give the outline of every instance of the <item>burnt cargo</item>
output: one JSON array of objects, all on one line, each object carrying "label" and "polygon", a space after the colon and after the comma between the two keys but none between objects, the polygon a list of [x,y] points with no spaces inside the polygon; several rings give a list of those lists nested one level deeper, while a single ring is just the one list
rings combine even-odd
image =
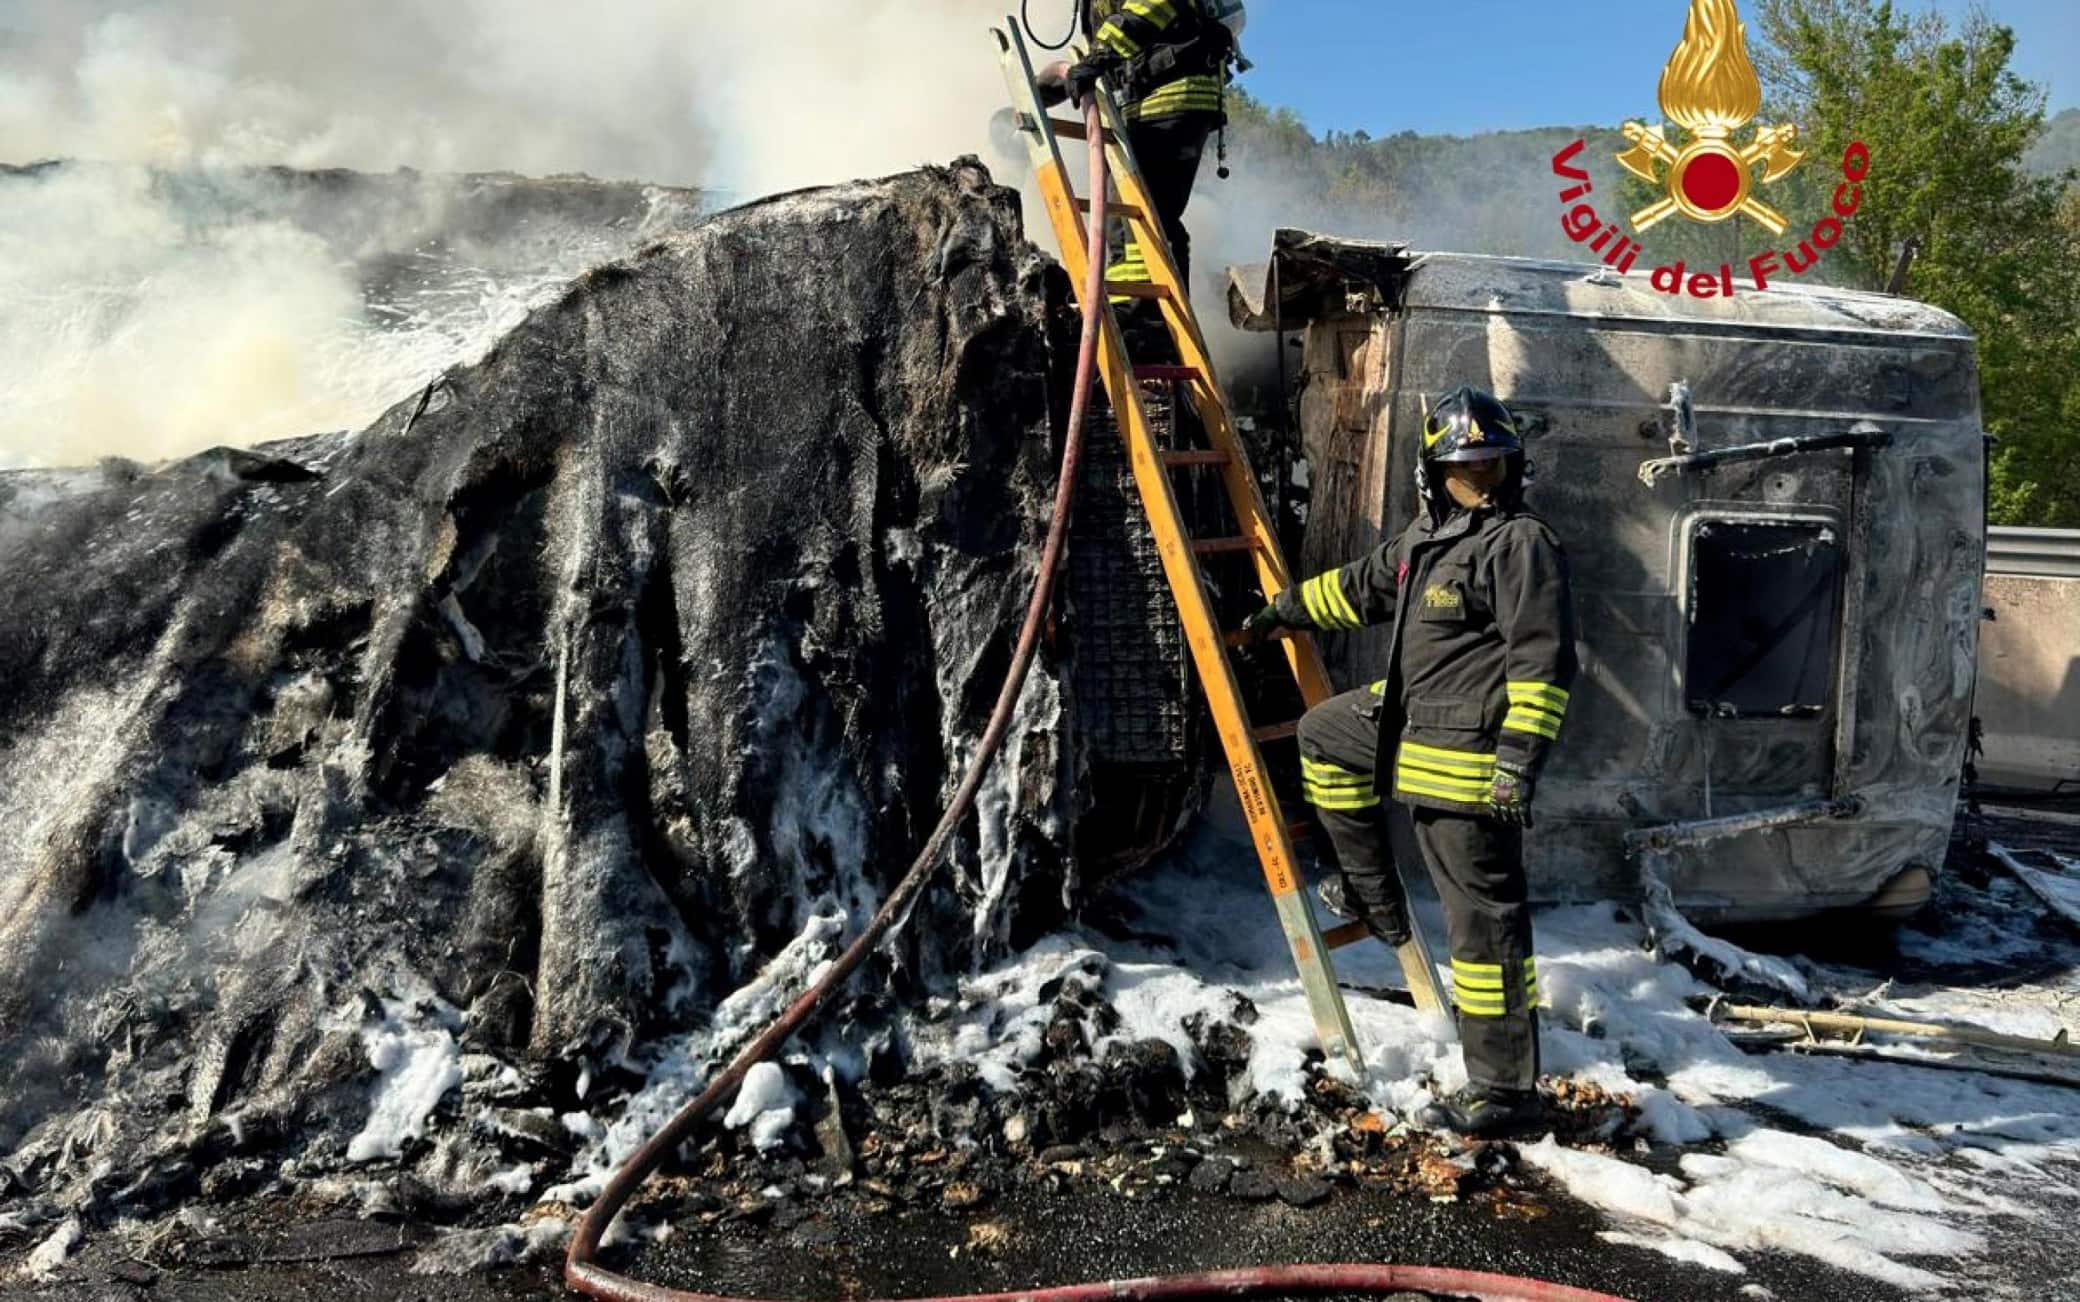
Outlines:
[{"label": "burnt cargo", "polygon": [[[1637,891],[1636,856],[1655,855],[1684,907],[1705,920],[1766,920],[1852,907],[1899,915],[1926,902],[1949,836],[1969,731],[1984,558],[1984,445],[1972,338],[1955,317],[1910,300],[1851,291],[1789,288],[1706,302],[1655,292],[1645,277],[1555,262],[1445,254],[1280,231],[1268,280],[1237,273],[1230,313],[1243,328],[1296,330],[1305,340],[1298,404],[1310,498],[1300,570],[1311,574],[1358,555],[1405,526],[1416,508],[1413,459],[1427,403],[1463,382],[1493,389],[1524,421],[1535,474],[1529,502],[1557,528],[1573,560],[1583,670],[1529,848],[1534,891],[1553,901],[1625,897]],[[1377,676],[1386,634],[1362,629],[1324,647],[1342,683]]]}]

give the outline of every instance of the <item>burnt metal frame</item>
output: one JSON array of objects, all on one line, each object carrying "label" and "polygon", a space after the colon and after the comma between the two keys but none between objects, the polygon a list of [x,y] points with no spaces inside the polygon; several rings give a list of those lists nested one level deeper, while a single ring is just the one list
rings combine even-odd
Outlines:
[{"label": "burnt metal frame", "polygon": [[1644,484],[1652,486],[1668,475],[1708,474],[1719,466],[1829,450],[1848,449],[1860,452],[1890,446],[1893,435],[1867,422],[1860,423],[1849,431],[1792,437],[1649,460],[1640,464],[1639,475]]}]

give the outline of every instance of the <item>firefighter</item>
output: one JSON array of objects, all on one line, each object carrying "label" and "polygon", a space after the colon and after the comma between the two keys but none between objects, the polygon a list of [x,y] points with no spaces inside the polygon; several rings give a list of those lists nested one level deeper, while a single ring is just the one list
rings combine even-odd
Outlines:
[{"label": "firefighter", "polygon": [[[1239,59],[1237,41],[1246,19],[1240,0],[1082,0],[1082,21],[1092,46],[1087,58],[1067,70],[1066,85],[1071,99],[1079,104],[1101,77],[1118,89],[1132,149],[1157,216],[1166,232],[1180,278],[1189,286],[1190,236],[1183,222],[1210,135],[1224,124],[1224,91],[1231,65]],[[1131,238],[1106,272],[1109,284],[1148,283],[1151,278],[1142,249]]]},{"label": "firefighter", "polygon": [[1577,666],[1567,560],[1550,526],[1522,505],[1527,463],[1516,423],[1505,406],[1487,392],[1463,386],[1438,402],[1426,418],[1416,473],[1422,507],[1409,529],[1368,556],[1285,591],[1245,625],[1251,639],[1284,630],[1337,631],[1384,623],[1393,628],[1385,679],[1317,705],[1299,725],[1303,786],[1338,860],[1343,899],[1378,937],[1394,945],[1409,937],[1408,912],[1390,859],[1380,799],[1381,775],[1392,772],[1392,794],[1411,810],[1416,838],[1444,904],[1450,940],[1453,992],[1469,1084],[1463,1091],[1426,1109],[1422,1124],[1476,1136],[1519,1131],[1540,1119],[1537,987],[1522,849],[1538,777],[1561,728]]}]

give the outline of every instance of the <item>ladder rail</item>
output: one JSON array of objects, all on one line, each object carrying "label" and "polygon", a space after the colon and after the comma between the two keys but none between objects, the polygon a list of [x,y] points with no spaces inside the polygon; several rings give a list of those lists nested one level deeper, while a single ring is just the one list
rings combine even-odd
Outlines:
[{"label": "ladder rail", "polygon": [[[1342,1071],[1362,1071],[1362,1053],[1308,898],[1259,739],[1285,735],[1291,725],[1258,728],[1250,719],[1225,634],[1220,630],[1201,566],[1201,553],[1247,551],[1265,593],[1273,597],[1292,585],[1275,527],[1229,415],[1211,357],[1130,145],[1125,119],[1110,95],[1098,89],[1106,161],[1119,212],[1151,269],[1150,288],[1133,296],[1156,301],[1184,365],[1173,369],[1212,446],[1205,456],[1179,458],[1158,446],[1121,328],[1109,302],[1101,309],[1098,368],[1128,452],[1133,477],[1243,811],[1323,1048]],[[1088,138],[1049,114],[1040,99],[1031,56],[1015,19],[995,32],[1016,118],[1027,139],[1037,183],[1073,284],[1081,287],[1093,259],[1106,257],[1105,249],[1090,246],[1083,219],[1088,202],[1077,197],[1057,137]],[[1185,526],[1170,471],[1181,464],[1217,468],[1242,532],[1236,542],[1206,548]],[[1303,698],[1311,708],[1333,693],[1314,639],[1297,633],[1280,641]],[[1435,972],[1419,935],[1397,954],[1420,1010],[1441,1010]]]},{"label": "ladder rail", "polygon": [[[1212,355],[1189,304],[1189,290],[1175,264],[1167,233],[1152,215],[1155,211],[1126,142],[1125,124],[1110,96],[1101,94],[1101,115],[1122,143],[1107,148],[1109,166],[1126,207],[1124,217],[1159,292],[1154,297],[1179,344],[1182,367],[1197,371],[1200,379],[1183,387],[1214,449],[1229,455],[1220,473],[1244,534],[1265,540],[1251,555],[1265,599],[1273,600],[1294,583],[1277,540],[1276,526],[1226,408]],[[1286,639],[1283,649],[1309,708],[1335,693],[1312,638]]]}]

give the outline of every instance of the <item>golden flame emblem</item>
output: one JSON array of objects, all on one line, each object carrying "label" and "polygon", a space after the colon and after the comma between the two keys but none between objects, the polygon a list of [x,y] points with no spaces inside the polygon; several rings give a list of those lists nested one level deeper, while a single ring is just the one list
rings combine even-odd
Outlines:
[{"label": "golden flame emblem", "polygon": [[1734,0],[1691,0],[1683,38],[1663,71],[1658,100],[1666,118],[1691,136],[1688,144],[1679,148],[1667,139],[1661,127],[1628,121],[1622,131],[1632,147],[1616,157],[1635,176],[1666,187],[1668,196],[1632,214],[1633,227],[1641,233],[1678,212],[1700,222],[1716,223],[1744,213],[1780,236],[1787,229],[1786,218],[1754,195],[1757,168],[1765,185],[1781,180],[1802,162],[1806,154],[1793,148],[1799,134],[1795,125],[1760,126],[1746,146],[1734,144],[1732,136],[1753,121],[1761,110],[1762,87],[1747,50],[1746,33]]}]

